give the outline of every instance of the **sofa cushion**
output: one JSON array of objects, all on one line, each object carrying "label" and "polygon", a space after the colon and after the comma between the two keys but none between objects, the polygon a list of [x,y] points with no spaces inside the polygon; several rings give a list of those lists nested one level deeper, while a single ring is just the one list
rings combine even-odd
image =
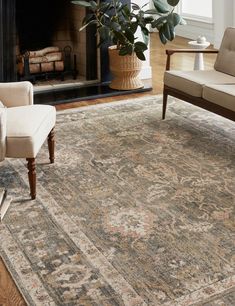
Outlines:
[{"label": "sofa cushion", "polygon": [[234,84],[226,85],[206,85],[203,89],[203,98],[218,105],[222,106],[226,108],[235,112],[235,82]]},{"label": "sofa cushion", "polygon": [[7,110],[7,136],[6,143],[7,145],[6,156],[10,157],[35,158],[41,146],[45,140],[47,136],[55,125],[56,115],[55,107],[47,105],[28,105],[30,106],[25,106],[9,108]]},{"label": "sofa cushion", "polygon": [[168,86],[179,90],[193,96],[198,97],[202,97],[202,93],[203,85],[208,84],[231,83],[235,83],[235,77],[213,70],[196,70],[192,71],[166,71],[164,75],[164,84]]},{"label": "sofa cushion", "polygon": [[225,30],[223,38],[214,66],[215,70],[228,74],[235,76],[235,38],[234,40],[235,34],[235,28],[230,27]]},{"label": "sofa cushion", "polygon": [[6,109],[0,101],[0,161],[4,160],[6,151],[6,127],[7,111]]}]

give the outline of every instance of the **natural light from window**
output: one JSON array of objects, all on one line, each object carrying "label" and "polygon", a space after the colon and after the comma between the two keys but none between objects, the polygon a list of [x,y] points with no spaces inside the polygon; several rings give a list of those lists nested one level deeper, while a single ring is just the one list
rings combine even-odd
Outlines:
[{"label": "natural light from window", "polygon": [[212,0],[182,0],[181,3],[181,9],[182,15],[192,17],[203,19],[212,19]]}]

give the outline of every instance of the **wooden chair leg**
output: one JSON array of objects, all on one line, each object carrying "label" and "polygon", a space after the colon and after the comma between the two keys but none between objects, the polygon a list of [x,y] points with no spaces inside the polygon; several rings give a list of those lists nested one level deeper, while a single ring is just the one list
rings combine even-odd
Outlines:
[{"label": "wooden chair leg", "polygon": [[164,91],[163,92],[163,103],[162,116],[162,120],[166,119],[165,118],[166,111],[167,103],[168,94]]},{"label": "wooden chair leg", "polygon": [[55,140],[55,136],[54,127],[49,134],[48,137],[48,143],[49,155],[50,163],[54,163],[54,154]]},{"label": "wooden chair leg", "polygon": [[28,175],[30,190],[30,194],[32,199],[35,199],[36,197],[36,171],[35,162],[35,158],[28,158],[26,159],[27,161]]}]

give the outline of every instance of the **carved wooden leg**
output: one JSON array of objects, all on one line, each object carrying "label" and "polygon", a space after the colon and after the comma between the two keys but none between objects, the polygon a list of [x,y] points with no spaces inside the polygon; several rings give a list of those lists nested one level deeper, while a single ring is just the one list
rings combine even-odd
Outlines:
[{"label": "carved wooden leg", "polygon": [[50,163],[54,163],[54,154],[55,140],[55,136],[54,127],[49,134],[48,137],[48,143],[49,155]]},{"label": "carved wooden leg", "polygon": [[30,188],[30,194],[32,199],[35,199],[36,197],[36,173],[35,162],[35,158],[28,158],[26,159],[28,163],[27,165],[28,171],[28,176]]},{"label": "carved wooden leg", "polygon": [[162,120],[166,119],[165,118],[165,112],[166,114],[167,101],[168,95],[164,90],[163,95],[163,103],[162,116]]}]

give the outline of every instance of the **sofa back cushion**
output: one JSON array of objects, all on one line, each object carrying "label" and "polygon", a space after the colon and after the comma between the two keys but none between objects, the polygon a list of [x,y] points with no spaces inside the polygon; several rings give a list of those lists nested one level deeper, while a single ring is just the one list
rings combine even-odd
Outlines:
[{"label": "sofa back cushion", "polygon": [[3,106],[1,102],[0,103],[0,161],[4,160],[6,151],[6,125],[7,109]]},{"label": "sofa back cushion", "polygon": [[235,28],[230,27],[225,30],[221,45],[217,56],[216,61],[214,66],[215,70],[231,75],[235,76]]}]

